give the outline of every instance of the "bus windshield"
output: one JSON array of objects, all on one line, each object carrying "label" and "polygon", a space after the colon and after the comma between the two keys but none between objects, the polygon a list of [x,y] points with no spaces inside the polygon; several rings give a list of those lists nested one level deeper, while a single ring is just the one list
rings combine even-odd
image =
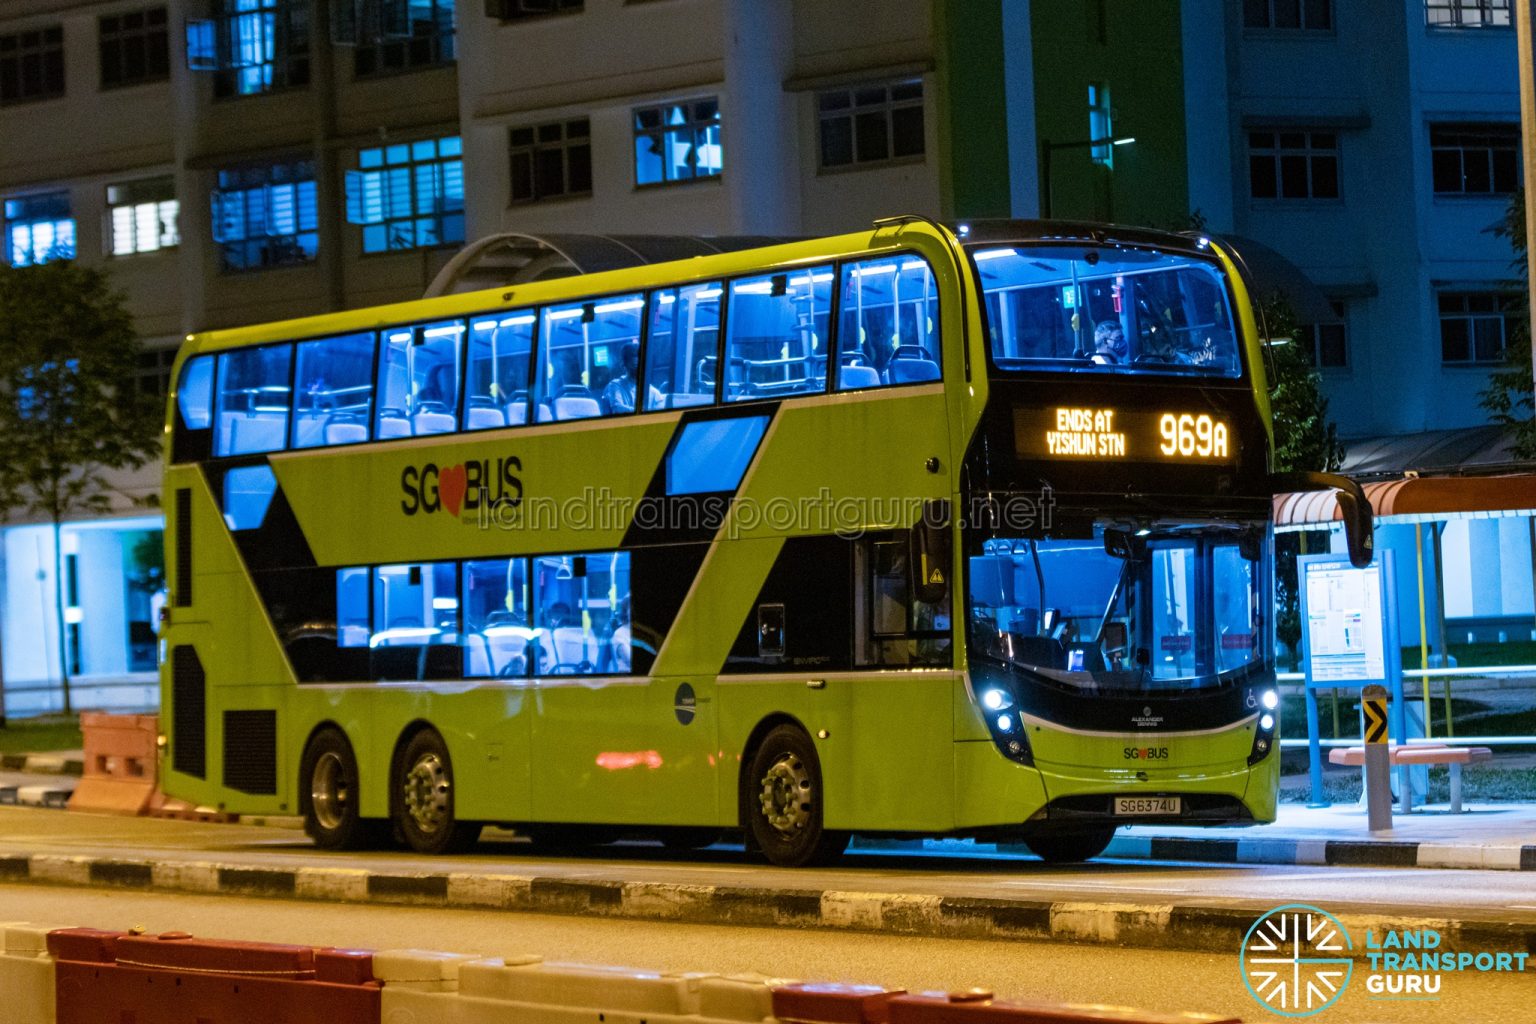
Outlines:
[{"label": "bus windshield", "polygon": [[969,630],[974,651],[1073,690],[1115,693],[1190,690],[1224,685],[1237,670],[1265,665],[1269,628],[1264,615],[1263,533],[1213,525],[1150,529],[1098,525],[1091,537],[1079,540],[989,539],[969,562]]},{"label": "bus windshield", "polygon": [[1236,333],[1222,273],[1216,262],[1194,256],[1115,246],[980,247],[971,251],[983,291],[992,362],[1001,371],[1051,370],[1237,378],[1241,372]]}]

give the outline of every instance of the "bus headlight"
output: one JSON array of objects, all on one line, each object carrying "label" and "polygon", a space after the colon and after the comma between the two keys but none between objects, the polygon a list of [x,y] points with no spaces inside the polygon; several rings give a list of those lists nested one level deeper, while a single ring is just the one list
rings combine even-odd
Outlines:
[{"label": "bus headlight", "polygon": [[981,717],[996,746],[1008,759],[1026,765],[1033,765],[1033,755],[1029,745],[1025,720],[1018,706],[1018,699],[1009,679],[995,676],[975,681],[975,699],[983,711]]},{"label": "bus headlight", "polygon": [[981,702],[987,710],[997,712],[1012,705],[1012,698],[1006,691],[996,688],[984,690],[981,696]]},{"label": "bus headlight", "polygon": [[1277,734],[1278,718],[1276,714],[1272,713],[1274,705],[1278,705],[1278,696],[1274,690],[1268,690],[1262,695],[1261,701],[1265,707],[1271,709],[1261,713],[1257,720],[1253,742],[1247,762],[1250,766],[1257,764],[1269,755],[1278,742]]},{"label": "bus headlight", "polygon": [[1014,722],[1011,715],[999,715],[996,719],[996,726],[999,732],[1008,733],[1012,731],[1014,726]]},{"label": "bus headlight", "polygon": [[1278,692],[1274,690],[1265,690],[1261,697],[1261,703],[1264,709],[1274,711],[1278,706],[1280,702]]},{"label": "bus headlight", "polygon": [[1259,721],[1259,727],[1261,731],[1268,732],[1272,732],[1275,724],[1274,715],[1266,714],[1262,715]]}]

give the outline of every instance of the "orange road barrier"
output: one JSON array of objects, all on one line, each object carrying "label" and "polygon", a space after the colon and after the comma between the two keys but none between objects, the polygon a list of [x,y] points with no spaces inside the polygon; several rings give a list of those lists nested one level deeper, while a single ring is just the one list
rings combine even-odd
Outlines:
[{"label": "orange road barrier", "polygon": [[1239,1018],[1192,1013],[1158,1013],[1104,1005],[997,1002],[988,990],[973,989],[954,993],[925,993],[892,997],[889,1004],[889,1024],[1240,1024]]},{"label": "orange road barrier", "polygon": [[157,787],[157,715],[130,715],[84,712],[80,717],[84,741],[84,773],[69,802],[69,809],[136,815],[144,813]]},{"label": "orange road barrier", "polygon": [[215,1024],[377,1024],[380,1020],[380,985],[372,976],[372,953],[274,944],[194,939],[182,931],[153,936],[68,928],[49,933],[46,944],[55,961],[57,1024],[97,1024],[108,1021],[195,1021]]}]

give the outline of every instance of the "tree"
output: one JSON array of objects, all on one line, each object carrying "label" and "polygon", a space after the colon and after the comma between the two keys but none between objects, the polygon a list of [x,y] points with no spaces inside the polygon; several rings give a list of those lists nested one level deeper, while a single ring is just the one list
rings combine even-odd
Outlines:
[{"label": "tree", "polygon": [[[1302,471],[1333,471],[1341,467],[1345,450],[1328,415],[1328,399],[1322,395],[1321,378],[1298,339],[1295,318],[1285,300],[1277,294],[1262,302],[1261,324],[1267,333],[1264,342],[1272,368],[1271,403],[1276,446],[1273,463],[1275,472]],[[1284,534],[1277,538],[1275,577],[1276,611],[1276,638],[1287,646],[1294,670],[1301,637],[1296,556],[1300,549],[1300,534]]]},{"label": "tree", "polygon": [[0,500],[10,512],[45,518],[53,525],[58,643],[65,713],[72,713],[68,649],[63,623],[65,597],[61,525],[68,515],[107,511],[111,505],[111,490],[105,472],[138,468],[157,455],[161,413],[158,400],[137,390],[133,383],[139,368],[140,346],[128,312],[103,271],[66,261],[52,261],[35,267],[0,267],[0,467]]},{"label": "tree", "polygon": [[1479,395],[1479,404],[1488,412],[1493,422],[1511,427],[1514,439],[1513,454],[1520,459],[1536,459],[1536,394],[1533,390],[1533,370],[1530,329],[1524,189],[1512,195],[1503,219],[1488,230],[1495,235],[1509,240],[1516,254],[1512,266],[1518,271],[1511,287],[1518,297],[1501,367],[1490,374],[1488,385]]}]

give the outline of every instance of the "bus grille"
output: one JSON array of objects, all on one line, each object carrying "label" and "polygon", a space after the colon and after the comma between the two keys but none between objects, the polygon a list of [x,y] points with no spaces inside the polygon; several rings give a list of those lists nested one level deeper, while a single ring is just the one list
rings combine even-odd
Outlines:
[{"label": "bus grille", "polygon": [[226,787],[250,794],[276,794],[276,712],[272,710],[231,710],[224,712],[223,723],[224,741],[223,782]]},{"label": "bus grille", "polygon": [[175,771],[205,779],[206,728],[205,673],[195,649],[190,645],[178,645],[172,649],[172,764]]}]

